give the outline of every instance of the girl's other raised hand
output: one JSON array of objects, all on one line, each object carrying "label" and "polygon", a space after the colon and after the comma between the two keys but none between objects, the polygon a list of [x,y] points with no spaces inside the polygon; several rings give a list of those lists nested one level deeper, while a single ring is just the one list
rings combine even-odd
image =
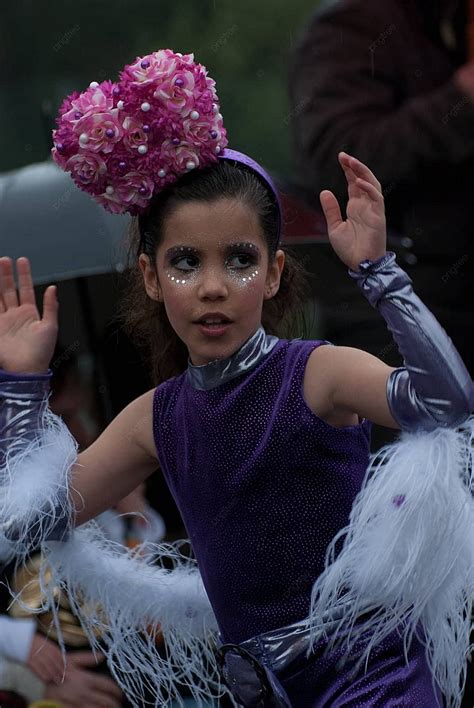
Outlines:
[{"label": "girl's other raised hand", "polygon": [[55,348],[58,329],[58,303],[55,286],[49,286],[44,293],[43,304],[43,315],[41,319],[36,303],[29,261],[25,256],[16,261],[18,280],[18,292],[15,285],[13,260],[8,257],[0,257],[0,367],[9,372],[19,373],[40,374],[46,373]]},{"label": "girl's other raised hand", "polygon": [[340,207],[335,195],[329,190],[322,191],[319,197],[326,218],[329,239],[333,248],[343,263],[353,270],[357,270],[361,260],[376,260],[386,253],[386,226],[384,200],[380,183],[368,167],[347,153],[340,152],[338,158],[347,180],[349,198],[346,210],[346,220],[342,219]]}]

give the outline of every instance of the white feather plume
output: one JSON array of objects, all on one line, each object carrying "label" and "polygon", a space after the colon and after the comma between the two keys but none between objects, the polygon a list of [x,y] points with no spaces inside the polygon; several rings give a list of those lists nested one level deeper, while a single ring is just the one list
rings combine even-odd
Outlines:
[{"label": "white feather plume", "polygon": [[45,539],[57,530],[59,524],[66,527],[72,515],[72,507],[69,495],[69,472],[77,456],[77,443],[60,417],[53,414],[45,405],[42,412],[38,431],[29,438],[19,438],[8,446],[4,463],[0,469],[0,546],[1,560],[11,559],[14,554],[20,561],[28,556],[33,540]]},{"label": "white feather plume", "polygon": [[[217,632],[217,623],[208,599],[196,563],[180,554],[179,546],[166,544],[147,544],[132,551],[107,540],[93,521],[72,532],[68,542],[50,542],[45,545],[46,559],[42,582],[49,607],[54,603],[53,594],[58,587],[66,593],[73,609],[80,619],[92,646],[106,652],[109,667],[120,686],[135,701],[144,699],[144,687],[155,697],[157,707],[172,699],[180,700],[180,684],[186,684],[199,705],[222,695],[227,691],[221,683],[214,651]],[[156,646],[156,634],[158,630],[164,635],[166,655],[161,655]],[[170,570],[156,565],[158,559],[174,562],[174,568]]]},{"label": "white feather plume", "polygon": [[343,605],[347,608],[337,625],[337,629],[329,639],[331,648],[344,643],[348,650],[365,635],[365,650],[359,664],[367,660],[372,647],[393,631],[402,630],[406,648],[416,633],[426,647],[427,658],[435,680],[445,695],[447,705],[456,708],[460,705],[465,679],[467,658],[473,647],[469,647],[474,593],[474,549],[473,450],[474,418],[470,418],[459,430],[439,428],[429,433],[403,433],[398,441],[383,448],[371,461],[363,487],[354,504],[348,526],[339,532],[328,548],[325,570],[313,587],[310,622],[314,630],[313,643],[322,635],[316,631],[319,617]]},{"label": "white feather plume", "polygon": [[[77,457],[77,444],[62,420],[45,405],[42,409],[38,431],[9,445],[4,465],[0,469],[0,561],[7,562],[16,557],[18,565],[25,563],[32,548],[32,539],[43,542],[41,548],[44,558],[39,577],[45,602],[36,612],[51,611],[59,639],[64,651],[57,606],[58,588],[66,594],[88,637],[92,647],[106,653],[109,666],[117,681],[134,703],[145,698],[146,691],[154,697],[158,707],[174,699],[180,703],[180,685],[188,685],[198,705],[208,704],[210,697],[218,697],[227,692],[221,683],[214,651],[217,625],[196,564],[180,552],[179,546],[146,544],[132,552],[106,538],[96,523],[92,521],[78,529],[69,528],[68,538],[61,542],[48,539],[74,517],[69,494],[71,469]],[[165,639],[165,655],[157,649],[156,635],[159,630]],[[16,599],[22,605],[21,593]],[[158,567],[160,561],[168,567]]]}]

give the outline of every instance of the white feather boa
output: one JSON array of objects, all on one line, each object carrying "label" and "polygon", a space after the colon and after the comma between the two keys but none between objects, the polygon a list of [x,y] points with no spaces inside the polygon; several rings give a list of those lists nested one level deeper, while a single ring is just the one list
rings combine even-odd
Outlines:
[{"label": "white feather boa", "polygon": [[[177,546],[144,544],[133,552],[124,550],[123,546],[106,540],[97,525],[92,522],[74,531],[67,542],[50,542],[45,545],[45,561],[42,582],[49,606],[54,603],[53,594],[60,587],[67,595],[72,608],[81,621],[93,648],[102,651],[105,640],[108,664],[115,678],[134,704],[142,705],[145,686],[160,706],[173,699],[180,700],[179,684],[187,685],[199,705],[224,694],[214,652],[217,624],[195,563],[181,555]],[[156,566],[156,559],[174,560],[175,567],[171,570]],[[162,632],[165,643],[164,656],[157,650],[157,633]],[[53,576],[48,577],[48,568]]]},{"label": "white feather boa", "polygon": [[33,432],[31,439],[19,438],[7,448],[5,462],[0,468],[0,546],[3,551],[2,560],[10,560],[15,556],[20,560],[28,557],[33,539],[40,541],[51,536],[59,525],[68,526],[73,513],[69,495],[69,472],[77,457],[77,444],[60,417],[55,415],[44,404],[40,417],[38,430]]},{"label": "white feather boa", "polygon": [[[146,688],[154,697],[157,705],[163,705],[172,699],[180,700],[180,684],[187,684],[199,706],[227,692],[221,683],[214,651],[217,624],[195,562],[181,554],[179,546],[146,544],[132,552],[120,545],[107,540],[97,524],[91,522],[77,529],[70,529],[68,538],[62,542],[47,540],[64,518],[71,519],[73,514],[69,499],[69,472],[77,456],[77,444],[60,418],[44,408],[40,429],[32,440],[19,440],[9,448],[5,464],[0,470],[0,559],[5,563],[16,557],[19,564],[25,562],[31,550],[31,528],[35,528],[34,537],[43,539],[42,550],[44,557],[40,579],[45,602],[38,612],[51,611],[60,638],[57,599],[59,589],[65,592],[89,639],[92,647],[106,653],[109,667],[117,681],[134,704],[141,704]],[[165,639],[165,653],[159,651],[156,639],[159,630]],[[168,565],[166,569],[156,564],[161,561]]]},{"label": "white feather boa", "polygon": [[[348,650],[368,631],[372,638],[359,662],[367,660],[373,645],[402,626],[406,647],[416,631],[423,627],[427,656],[434,678],[445,695],[448,706],[459,706],[465,679],[467,657],[474,647],[469,647],[474,594],[474,444],[474,418],[470,418],[459,430],[439,428],[429,433],[403,433],[398,441],[383,448],[372,459],[361,491],[354,504],[348,526],[339,532],[328,549],[325,571],[314,584],[310,617],[314,643],[322,635],[315,630],[322,613],[335,610],[343,602],[348,609],[343,615],[333,636],[329,638],[331,648],[346,642]],[[361,617],[370,609],[374,613],[367,618]]]}]

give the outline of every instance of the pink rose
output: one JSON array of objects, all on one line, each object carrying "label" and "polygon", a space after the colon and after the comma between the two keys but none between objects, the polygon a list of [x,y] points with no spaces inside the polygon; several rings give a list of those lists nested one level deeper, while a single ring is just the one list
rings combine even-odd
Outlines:
[{"label": "pink rose", "polygon": [[180,61],[189,65],[193,65],[194,63],[194,53],[189,53],[191,54],[185,54],[180,57]]},{"label": "pink rose", "polygon": [[199,167],[200,162],[199,157],[199,151],[192,146],[184,144],[176,146],[172,144],[170,140],[165,140],[161,149],[160,162],[169,165],[171,169],[179,174],[188,171],[187,164],[189,162],[194,162],[194,167]]},{"label": "pink rose", "polygon": [[121,214],[126,212],[126,206],[122,204],[120,199],[120,195],[116,193],[110,195],[105,192],[101,194],[94,197],[97,203],[98,203],[108,211],[114,214]]},{"label": "pink rose", "polygon": [[86,152],[72,156],[66,163],[64,168],[66,172],[71,172],[72,176],[78,180],[80,184],[86,185],[97,182],[102,175],[107,171],[107,166],[103,159],[98,154]]},{"label": "pink rose", "polygon": [[[114,102],[111,93],[104,91],[104,87],[99,86],[95,88],[90,87],[76,98],[71,101],[71,109],[63,114],[63,119],[73,123],[84,116],[88,116],[94,113],[105,113],[113,109]],[[80,112],[81,116],[77,117]]]},{"label": "pink rose", "polygon": [[114,145],[122,138],[124,132],[118,117],[119,109],[113,109],[106,113],[99,113],[85,116],[78,121],[74,126],[74,131],[78,138],[82,134],[87,135],[87,141],[80,141],[80,146],[88,151],[109,153],[114,149]]},{"label": "pink rose", "polygon": [[181,71],[161,82],[153,94],[154,98],[162,101],[166,110],[179,113],[184,117],[190,113],[194,106],[194,91],[195,87],[194,74],[190,71]]},{"label": "pink rose", "polygon": [[122,124],[124,132],[124,143],[130,150],[137,150],[140,144],[147,144],[148,140],[147,134],[143,130],[143,124],[133,117],[127,116],[124,120]]},{"label": "pink rose", "polygon": [[138,57],[134,63],[126,66],[120,76],[121,80],[138,84],[141,86],[146,86],[168,76],[172,75],[176,69],[179,58],[170,50],[162,50],[143,57]]},{"label": "pink rose", "polygon": [[114,192],[110,194],[105,191],[95,199],[111,213],[124,213],[125,211],[136,212],[146,207],[153,193],[154,183],[148,176],[133,171],[126,174],[122,179],[119,184],[115,186]]},{"label": "pink rose", "polygon": [[211,139],[210,132],[213,129],[208,120],[202,121],[189,119],[183,120],[183,127],[186,141],[195,145],[201,145],[209,143]]},{"label": "pink rose", "polygon": [[154,187],[154,181],[147,175],[142,174],[136,171],[131,171],[124,175],[123,180],[119,186],[118,191],[120,194],[123,202],[127,204],[137,203],[139,201],[145,201],[150,199],[153,193]]}]

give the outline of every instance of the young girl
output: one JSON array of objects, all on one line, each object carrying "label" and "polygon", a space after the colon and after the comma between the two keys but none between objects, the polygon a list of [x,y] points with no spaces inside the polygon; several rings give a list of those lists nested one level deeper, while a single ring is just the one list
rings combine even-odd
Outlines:
[{"label": "young girl", "polygon": [[[107,209],[135,214],[136,267],[149,301],[128,317],[138,331],[147,318],[157,379],[166,371],[171,377],[127,406],[92,445],[75,459],[75,448],[59,420],[45,410],[50,362],[56,339],[58,305],[54,285],[45,291],[42,319],[36,307],[28,259],[17,259],[18,293],[11,259],[0,258],[0,393],[2,400],[0,435],[4,445],[1,506],[4,555],[25,555],[32,540],[43,541],[55,584],[65,585],[91,636],[98,622],[109,635],[108,657],[120,683],[138,705],[141,680],[154,685],[158,706],[174,695],[175,682],[187,680],[198,700],[221,693],[209,632],[218,637],[217,659],[235,703],[246,706],[334,706],[441,705],[441,688],[449,705],[459,705],[468,646],[473,574],[473,516],[466,445],[469,428],[454,430],[468,418],[472,405],[472,381],[444,331],[412,291],[410,280],[387,251],[382,187],[367,166],[343,152],[338,157],[348,182],[349,202],[345,221],[332,192],[320,194],[331,243],[357,284],[386,321],[405,359],[405,367],[394,370],[365,352],[321,342],[279,338],[265,329],[291,298],[293,273],[281,247],[281,213],[276,189],[267,173],[249,157],[228,149],[212,81],[192,57],[165,50],[139,59],[123,70],[119,84],[95,83],[63,104],[55,138],[54,158]],[[116,557],[90,525],[71,531],[119,501],[156,469],[158,462],[180,509],[196,556],[198,569],[179,561],[174,571],[151,567],[137,558]],[[369,458],[369,421],[411,432],[374,461],[364,484]],[[166,661],[157,656],[145,628],[158,621],[171,649]],[[138,302],[136,285],[128,302]]]}]

